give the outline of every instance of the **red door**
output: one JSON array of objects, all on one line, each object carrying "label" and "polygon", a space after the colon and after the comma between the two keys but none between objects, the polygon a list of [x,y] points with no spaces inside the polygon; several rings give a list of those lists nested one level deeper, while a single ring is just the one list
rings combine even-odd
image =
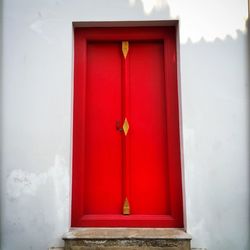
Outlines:
[{"label": "red door", "polygon": [[181,177],[179,138],[178,103],[176,67],[176,60],[175,27],[156,27],[152,28],[88,28],[75,30],[75,62],[74,115],[73,162],[72,219],[72,226],[118,226],[141,227],[183,227]]}]

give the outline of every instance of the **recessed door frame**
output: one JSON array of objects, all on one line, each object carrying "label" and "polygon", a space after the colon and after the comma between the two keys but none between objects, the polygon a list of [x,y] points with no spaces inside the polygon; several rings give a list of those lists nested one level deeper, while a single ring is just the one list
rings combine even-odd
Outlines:
[{"label": "recessed door frame", "polygon": [[[91,226],[126,227],[183,227],[183,192],[181,160],[180,133],[179,100],[178,80],[177,79],[178,74],[176,33],[177,35],[176,27],[173,23],[158,21],[153,22],[110,22],[100,23],[96,22],[88,23],[75,23],[74,35],[75,39],[74,44],[74,83],[73,146],[72,199],[72,206],[71,225],[74,227]],[[84,174],[84,156],[81,151],[84,150],[84,118],[78,114],[84,112],[85,108],[86,67],[87,40],[101,41],[132,40],[146,40],[150,39],[159,39],[164,41],[165,72],[166,76],[166,82],[173,82],[170,84],[166,85],[167,119],[172,122],[167,124],[168,136],[168,159],[170,166],[170,187],[172,194],[174,191],[176,195],[171,197],[171,215],[159,217],[151,216],[124,217],[95,215],[84,215],[84,203],[83,199],[84,193],[81,181]]]}]

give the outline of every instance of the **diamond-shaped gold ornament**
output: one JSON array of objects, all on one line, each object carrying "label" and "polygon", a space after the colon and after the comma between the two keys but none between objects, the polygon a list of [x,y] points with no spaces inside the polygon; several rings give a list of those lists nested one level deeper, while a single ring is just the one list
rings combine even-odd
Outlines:
[{"label": "diamond-shaped gold ornament", "polygon": [[125,118],[123,125],[123,129],[125,136],[127,135],[129,128],[129,124],[127,118]]}]

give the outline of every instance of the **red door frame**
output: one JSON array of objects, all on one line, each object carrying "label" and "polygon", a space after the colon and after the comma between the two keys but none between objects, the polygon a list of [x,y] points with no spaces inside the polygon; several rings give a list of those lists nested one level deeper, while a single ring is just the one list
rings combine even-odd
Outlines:
[{"label": "red door frame", "polygon": [[[183,228],[183,209],[182,186],[180,151],[179,119],[178,96],[176,48],[176,26],[160,27],[156,27],[129,27],[75,28],[74,33],[74,97],[73,120],[73,162],[72,185],[72,206],[71,225],[74,227],[137,227],[172,227]],[[148,40],[160,40],[164,42],[164,50],[166,103],[168,150],[166,153],[168,157],[168,169],[170,178],[169,182],[170,196],[170,207],[171,213],[167,215],[133,215],[128,216],[118,215],[84,215],[84,192],[82,182],[84,179],[84,167],[85,157],[83,152],[85,152],[85,127],[84,114],[86,109],[85,105],[86,75],[86,66],[87,44],[88,40],[97,41]]]}]

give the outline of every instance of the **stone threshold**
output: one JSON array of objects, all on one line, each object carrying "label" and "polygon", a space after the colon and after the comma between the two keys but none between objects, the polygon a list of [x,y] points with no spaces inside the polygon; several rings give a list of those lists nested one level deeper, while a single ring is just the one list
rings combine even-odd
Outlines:
[{"label": "stone threshold", "polygon": [[101,239],[153,239],[186,240],[191,240],[191,236],[182,229],[172,228],[103,228],[97,227],[99,228],[71,228],[70,231],[64,234],[63,237],[64,240],[82,240],[89,239],[87,240],[96,239],[94,240]]}]

